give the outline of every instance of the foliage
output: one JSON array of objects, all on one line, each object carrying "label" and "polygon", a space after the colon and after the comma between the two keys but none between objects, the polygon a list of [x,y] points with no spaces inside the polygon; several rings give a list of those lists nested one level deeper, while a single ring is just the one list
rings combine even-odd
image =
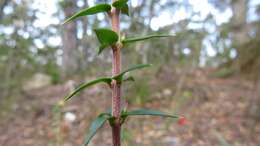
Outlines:
[{"label": "foliage", "polygon": [[[85,139],[84,146],[88,145],[91,139],[96,133],[99,128],[101,128],[104,123],[108,120],[113,130],[113,142],[114,146],[120,146],[120,129],[121,125],[125,122],[126,118],[130,116],[138,116],[146,115],[166,117],[175,118],[180,118],[177,116],[163,113],[159,111],[148,109],[142,109],[131,111],[126,111],[128,110],[121,111],[120,106],[112,105],[112,113],[103,113],[98,116],[93,122],[90,127],[89,133]],[[132,77],[124,78],[124,75],[129,72],[151,66],[151,64],[142,64],[134,66],[120,73],[117,73],[118,67],[120,67],[121,62],[120,58],[120,54],[114,52],[113,57],[115,64],[113,64],[113,72],[117,72],[111,77],[101,78],[85,83],[79,87],[66,97],[65,97],[64,101],[68,100],[81,91],[86,88],[101,82],[107,83],[112,89],[113,94],[118,95],[120,91],[120,87],[123,82],[128,80],[132,81],[135,79]],[[103,49],[108,47],[112,48],[116,52],[120,52],[124,44],[136,42],[158,37],[168,37],[173,35],[153,35],[142,37],[138,37],[130,39],[120,39],[117,33],[109,29],[101,28],[103,29],[95,29],[95,32],[99,41],[101,45],[99,48],[98,54],[102,53]],[[96,13],[105,11],[108,12],[111,17],[112,21],[117,22],[118,24],[111,24],[118,29],[119,23],[118,17],[120,13],[116,13],[121,10],[124,14],[127,8],[127,12],[128,10],[127,0],[118,0],[111,5],[117,10],[109,12],[111,10],[110,5],[104,4],[99,4],[99,5],[82,10],[66,20],[65,23],[75,19],[75,18],[92,14],[96,14]],[[120,95],[118,96],[113,96],[112,99],[113,103],[115,101],[120,104]],[[115,111],[119,110],[119,116],[117,116]],[[128,11],[126,14],[128,15]]]},{"label": "foliage", "polygon": [[63,24],[67,23],[79,17],[82,17],[83,16],[96,14],[102,12],[107,12],[111,10],[111,6],[107,4],[100,4],[98,5],[97,5],[93,7],[84,9],[72,16],[66,20]]},{"label": "foliage", "polygon": [[[227,77],[241,73],[249,77],[255,81],[258,76],[260,70],[259,35],[260,29],[259,19],[260,5],[245,4],[246,8],[245,13],[251,14],[246,16],[246,24],[239,26],[234,26],[235,15],[223,23],[219,22],[219,15],[212,14],[204,17],[200,12],[193,8],[193,4],[185,1],[174,1],[170,0],[162,1],[139,1],[137,5],[130,8],[133,4],[126,0],[120,0],[108,5],[109,0],[99,0],[95,1],[96,6],[88,8],[92,3],[86,0],[59,0],[57,10],[48,20],[54,22],[49,24],[45,19],[42,14],[50,11],[52,7],[47,7],[43,10],[35,4],[41,0],[18,0],[14,1],[2,0],[0,4],[0,77],[1,81],[0,88],[0,100],[4,100],[2,103],[4,109],[11,105],[11,102],[18,102],[14,98],[25,94],[22,90],[23,82],[28,81],[33,74],[40,72],[51,76],[53,85],[65,81],[62,75],[65,72],[63,60],[65,43],[55,40],[62,38],[65,31],[71,31],[66,28],[61,30],[59,23],[64,17],[68,7],[73,14],[76,8],[83,9],[67,20],[65,25],[76,24],[77,30],[71,34],[77,38],[77,47],[69,48],[76,51],[76,55],[70,54],[68,58],[77,60],[76,63],[79,67],[73,75],[76,79],[80,74],[97,76],[110,73],[105,71],[112,68],[108,65],[111,61],[109,50],[111,46],[124,46],[121,50],[125,61],[123,66],[138,63],[151,63],[156,67],[160,64],[166,65],[175,70],[177,66],[183,68],[193,69],[199,67],[219,67],[219,70],[212,74],[214,77]],[[129,76],[127,72],[122,78],[116,80],[124,85],[124,82],[138,80],[130,89],[131,93],[126,95],[131,100],[135,100],[139,103],[144,103],[150,99],[151,91],[150,84],[146,82],[152,80],[141,73],[138,77]],[[121,21],[122,32],[118,35],[113,31],[109,29],[108,35],[113,37],[104,37],[98,34],[92,36],[91,29],[97,30],[106,27],[109,23],[110,12],[112,7],[120,9],[122,14]],[[214,0],[208,2],[224,13],[232,10],[232,14],[243,15],[241,10],[236,8],[242,0],[231,1],[225,0],[218,1]],[[180,20],[174,19],[171,24],[165,23],[162,27],[158,21],[162,13],[172,16],[178,15],[180,11],[185,10],[187,17]],[[156,39],[157,35],[161,35],[168,34],[168,32],[174,32],[174,36],[169,39]],[[248,41],[240,45],[235,44],[234,37],[245,36],[238,42]],[[96,57],[97,53],[92,50],[98,47],[98,57]],[[246,35],[239,33],[246,28]],[[138,43],[146,39],[147,43]],[[132,19],[129,21],[130,12]],[[45,3],[49,3],[57,3],[54,1]],[[144,37],[136,37],[139,34]],[[213,51],[213,55],[208,53]],[[110,81],[112,77],[107,77]],[[251,20],[253,15],[255,19]]]},{"label": "foliage", "polygon": [[174,35],[148,35],[150,36],[138,37],[134,38],[124,39],[122,42],[123,44],[132,43],[134,42],[146,40],[154,38],[165,37],[170,37]]},{"label": "foliage", "polygon": [[[77,46],[69,50],[75,50],[76,55],[70,55],[69,60],[76,60],[76,65],[80,67],[74,75],[93,72],[103,71],[108,67],[103,67],[111,61],[107,54],[102,54],[95,59],[96,53],[90,50],[98,45],[95,36],[90,34],[90,28],[106,27],[109,22],[108,18],[97,17],[95,14],[102,16],[106,13],[109,17],[112,6],[120,9],[122,14],[127,14],[122,17],[122,30],[125,32],[119,35],[118,41],[125,42],[122,51],[125,58],[131,58],[132,62],[128,64],[139,63],[151,63],[156,65],[160,62],[169,65],[175,64],[197,67],[206,59],[206,65],[215,67],[224,64],[228,68],[233,68],[238,65],[238,69],[231,69],[235,72],[241,71],[248,75],[248,72],[257,72],[256,63],[259,56],[252,53],[257,51],[257,45],[259,41],[259,19],[253,20],[237,29],[233,28],[232,19],[224,23],[217,23],[217,17],[213,14],[207,16],[199,20],[195,19],[199,15],[192,9],[186,9],[190,17],[168,25],[158,28],[158,31],[152,27],[152,23],[162,13],[166,11],[173,15],[185,6],[192,7],[189,3],[168,1],[158,3],[155,1],[140,1],[137,6],[131,8],[131,15],[133,19],[128,23],[128,17],[130,10],[128,0],[121,0],[110,5],[108,0],[102,0],[96,1],[96,6],[89,8],[90,2],[86,1],[79,5],[77,0],[73,1],[70,0],[66,1],[62,0],[57,3],[62,9],[52,15],[54,19],[61,20],[67,8],[73,7],[71,10],[74,10],[74,5],[83,9],[67,20],[66,25],[70,25],[70,21],[76,20],[77,30],[72,35],[77,37]],[[39,26],[39,20],[43,20],[41,17],[42,10],[34,7],[34,1],[8,1],[4,0],[0,5],[1,9],[0,40],[0,64],[2,84],[0,86],[1,91],[16,90],[21,87],[19,85],[33,74],[38,72],[42,72],[51,76],[54,83],[60,83],[62,76],[61,71],[65,72],[63,58],[64,54],[64,42],[54,46],[49,43],[49,38],[59,38],[69,29],[63,29],[61,32],[57,24],[51,24],[47,26]],[[144,44],[138,43],[125,43],[137,38],[132,38],[127,36],[135,36],[138,32],[142,37],[146,34],[167,34],[167,32],[174,32],[175,36],[168,39],[160,39],[160,41],[150,41]],[[233,39],[236,33],[246,28],[250,35],[246,37],[249,41],[242,45],[234,46]],[[229,9],[234,10],[233,14],[240,14],[234,11],[240,11],[233,9],[235,3],[230,3],[230,1],[224,0],[220,3],[214,0],[208,2],[224,12]],[[258,19],[259,13],[259,5],[252,7],[248,7],[247,12],[255,9],[255,14]],[[207,54],[209,46],[217,54],[213,56]],[[110,47],[100,43],[99,52],[104,51],[103,49]],[[44,46],[38,46],[39,40]],[[184,53],[188,48],[191,53]],[[189,26],[199,26],[193,29]],[[205,42],[210,42],[210,44],[205,45]],[[150,48],[162,48],[160,49],[148,49]],[[84,15],[91,16],[86,18]],[[103,62],[101,66],[99,62]],[[105,4],[100,3],[105,1]]]},{"label": "foliage", "polygon": [[87,135],[85,139],[84,146],[87,146],[92,138],[96,133],[98,129],[99,129],[103,126],[105,122],[111,118],[112,118],[111,114],[107,113],[103,113],[99,115],[92,123],[89,130],[89,134]]},{"label": "foliage", "polygon": [[[57,48],[52,46],[47,43],[44,48],[38,48],[35,43],[37,39],[37,41],[46,39],[46,36],[51,37],[54,35],[48,31],[37,28],[33,25],[36,19],[36,14],[30,6],[30,1],[8,1],[7,5],[4,5],[3,7],[13,11],[10,13],[5,13],[4,9],[0,13],[3,14],[1,19],[0,30],[0,70],[3,70],[0,74],[2,81],[0,85],[0,97],[7,97],[20,91],[22,86],[21,84],[27,80],[35,73],[40,71],[45,73],[51,75],[54,83],[59,82],[59,70],[56,63],[56,54]],[[49,30],[55,29],[55,26],[50,26]],[[9,29],[10,33],[5,31]],[[2,4],[0,3],[2,9]]]},{"label": "foliage", "polygon": [[107,47],[112,46],[116,44],[119,38],[117,34],[113,31],[109,29],[104,29],[104,28],[102,29],[95,29],[95,32],[100,43],[101,43],[101,47],[100,45],[98,53],[99,55],[103,50],[104,49]]}]

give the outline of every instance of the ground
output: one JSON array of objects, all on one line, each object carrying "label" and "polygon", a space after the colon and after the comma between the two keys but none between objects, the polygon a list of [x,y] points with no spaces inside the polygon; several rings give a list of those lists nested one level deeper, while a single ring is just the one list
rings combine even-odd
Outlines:
[{"label": "ground", "polygon": [[[198,69],[184,73],[167,69],[163,69],[158,73],[153,74],[155,79],[148,81],[149,91],[153,91],[156,93],[148,94],[150,98],[143,100],[129,100],[128,109],[135,109],[140,106],[148,108],[159,109],[166,112],[179,114],[185,117],[187,121],[184,125],[180,125],[176,120],[153,117],[134,117],[128,120],[126,124],[123,128],[122,136],[123,146],[155,146],[159,145],[168,146],[240,146],[260,146],[260,123],[255,121],[248,113],[250,99],[254,94],[253,83],[239,77],[219,78],[212,76],[212,70],[202,70]],[[60,84],[38,89],[28,92],[24,92],[22,97],[18,98],[16,103],[12,104],[8,114],[2,114],[0,122],[0,146],[70,146],[81,145],[90,123],[98,113],[106,110],[110,105],[110,93],[105,85],[98,85],[88,90],[74,98],[61,109],[54,109],[54,105],[65,95],[69,92],[70,88],[69,84]],[[111,145],[111,135],[109,126],[105,125],[94,138],[89,146],[96,146]],[[140,84],[137,77],[136,84]],[[131,82],[126,85],[131,87]],[[126,90],[131,91],[131,88]]]}]

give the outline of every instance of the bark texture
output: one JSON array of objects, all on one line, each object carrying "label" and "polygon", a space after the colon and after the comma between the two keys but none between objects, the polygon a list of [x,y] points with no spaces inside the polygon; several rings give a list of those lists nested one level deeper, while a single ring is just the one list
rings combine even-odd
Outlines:
[{"label": "bark texture", "polygon": [[[64,74],[66,77],[71,75],[77,71],[78,67],[78,62],[77,57],[78,59],[77,52],[77,30],[76,21],[74,21],[70,23],[64,25],[62,43],[63,41],[63,48],[62,63]],[[75,13],[76,5],[76,1],[74,0],[67,0],[62,5],[65,17],[66,18],[74,14]]]}]

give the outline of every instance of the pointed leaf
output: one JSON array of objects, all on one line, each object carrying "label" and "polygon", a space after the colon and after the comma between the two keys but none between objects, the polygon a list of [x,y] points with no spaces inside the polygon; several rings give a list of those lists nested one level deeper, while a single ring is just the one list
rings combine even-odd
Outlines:
[{"label": "pointed leaf", "polygon": [[117,8],[120,9],[122,8],[127,4],[128,0],[117,0],[119,1],[115,1],[112,5]]},{"label": "pointed leaf", "polygon": [[107,47],[111,46],[117,43],[119,37],[118,37],[117,33],[109,29],[103,28],[99,29],[96,29],[94,30],[98,39],[101,44],[100,48],[99,46],[99,53],[98,51],[99,55],[103,50],[104,49]]},{"label": "pointed leaf", "polygon": [[109,46],[110,45],[102,44],[104,45],[100,45],[98,48],[98,55],[101,54],[101,53],[105,48]]},{"label": "pointed leaf", "polygon": [[66,101],[67,101],[79,92],[84,89],[91,86],[96,84],[99,83],[103,82],[109,84],[109,86],[112,80],[111,78],[100,78],[95,80],[94,80],[87,83],[82,84],[82,85],[77,88],[70,94],[63,99]]},{"label": "pointed leaf", "polygon": [[101,44],[107,44],[111,45],[116,43],[118,41],[118,37],[117,33],[109,29],[105,28],[99,28],[101,29],[96,29],[94,30]]},{"label": "pointed leaf", "polygon": [[148,35],[150,36],[139,37],[133,38],[129,38],[122,41],[123,44],[135,42],[140,41],[146,40],[154,38],[165,37],[171,37],[174,35]]},{"label": "pointed leaf", "polygon": [[111,10],[111,5],[107,4],[98,4],[98,5],[88,8],[82,10],[70,17],[71,18],[66,19],[64,23],[62,24],[64,24],[73,20],[77,18],[82,16],[91,15],[102,12],[107,12]]},{"label": "pointed leaf", "polygon": [[121,13],[126,15],[129,16],[129,6],[127,4],[121,8]]},{"label": "pointed leaf", "polygon": [[103,113],[99,115],[92,123],[89,130],[89,134],[86,136],[85,141],[83,146],[87,146],[88,145],[90,141],[94,136],[97,132],[97,130],[99,130],[110,117],[111,119],[111,115],[108,113]]},{"label": "pointed leaf", "polygon": [[129,16],[129,10],[128,3],[127,5],[128,0],[119,0],[115,2],[112,4],[112,5],[118,9],[120,9],[122,13]]},{"label": "pointed leaf", "polygon": [[145,115],[157,116],[166,117],[175,118],[179,118],[178,116],[164,113],[156,110],[148,109],[137,109],[139,110],[127,111],[121,114],[123,115],[120,115],[124,117],[128,116],[132,116]]},{"label": "pointed leaf", "polygon": [[143,69],[142,68],[153,66],[150,64],[141,64],[134,66],[124,71],[118,75],[117,75],[112,78],[118,81],[122,81],[122,79],[125,73],[126,74],[128,72],[139,69]]}]

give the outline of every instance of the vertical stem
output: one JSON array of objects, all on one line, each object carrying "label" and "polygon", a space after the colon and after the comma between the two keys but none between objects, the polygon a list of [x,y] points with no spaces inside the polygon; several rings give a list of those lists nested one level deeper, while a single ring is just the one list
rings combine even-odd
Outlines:
[{"label": "vertical stem", "polygon": [[[112,128],[112,134],[113,146],[119,146],[121,145],[120,136],[121,129],[120,120],[121,106],[120,108],[121,100],[121,85],[115,81],[113,81],[112,84],[112,115],[116,118],[115,123]],[[113,76],[119,74],[121,71],[121,49],[119,45],[116,45],[112,47],[113,53],[112,70],[112,74]],[[119,18],[120,10],[118,10],[114,8],[112,8],[111,12],[112,30],[116,32],[117,32],[118,36],[120,36],[120,25]],[[113,0],[113,2],[117,1],[118,0]]]}]

